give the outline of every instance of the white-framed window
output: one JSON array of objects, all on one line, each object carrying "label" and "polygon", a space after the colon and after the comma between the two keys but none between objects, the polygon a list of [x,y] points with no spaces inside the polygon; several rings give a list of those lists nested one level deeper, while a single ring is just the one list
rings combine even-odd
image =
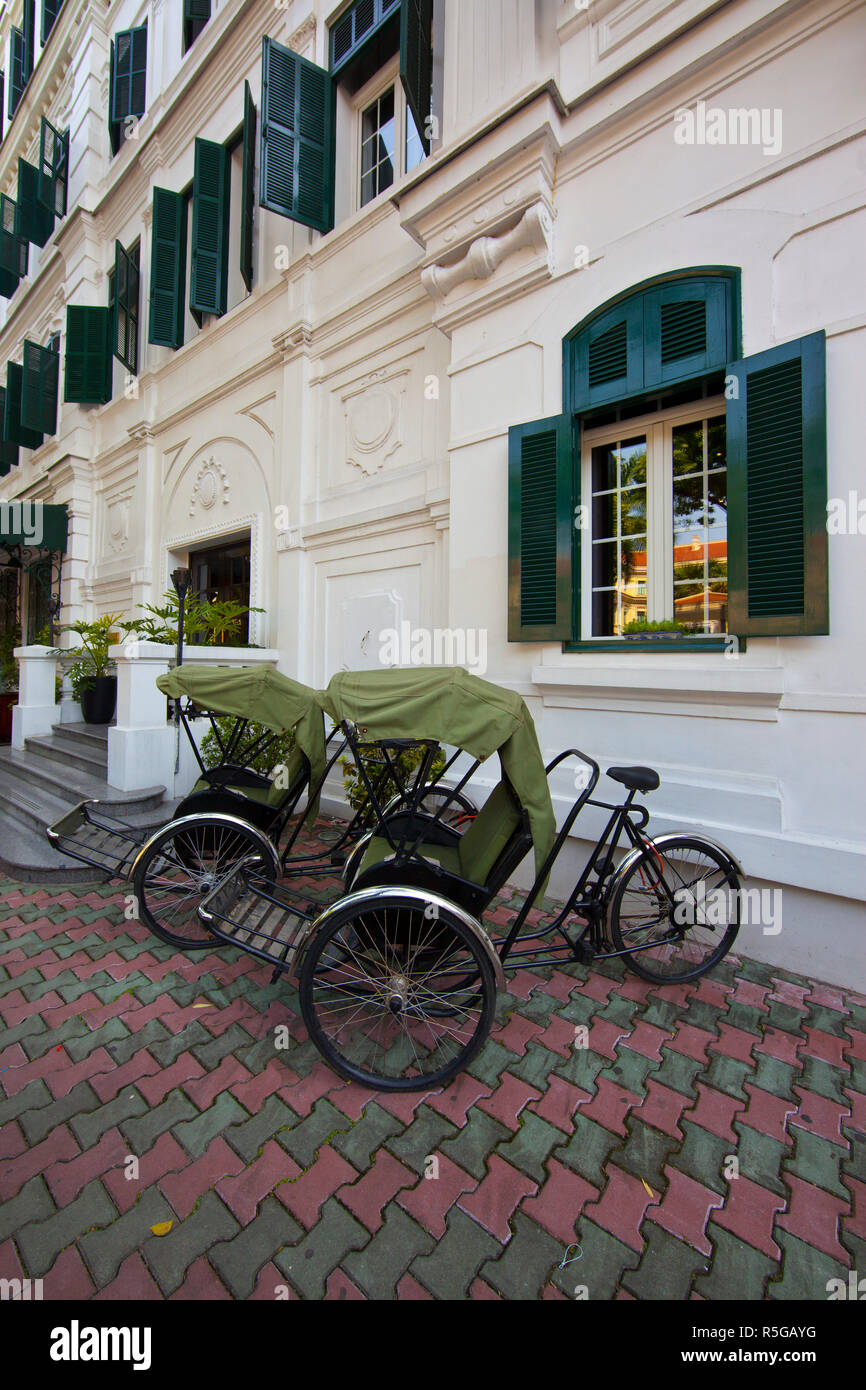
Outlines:
[{"label": "white-framed window", "polygon": [[581,494],[589,524],[581,533],[581,592],[591,600],[582,604],[582,639],[617,639],[628,633],[630,623],[672,623],[692,636],[721,634],[727,631],[727,501],[724,399],[718,398],[583,430],[581,444]]},{"label": "white-framed window", "polygon": [[359,210],[395,184],[422,161],[425,153],[399,77],[399,59],[395,59],[377,72],[353,98],[353,168],[352,172],[353,210]]}]

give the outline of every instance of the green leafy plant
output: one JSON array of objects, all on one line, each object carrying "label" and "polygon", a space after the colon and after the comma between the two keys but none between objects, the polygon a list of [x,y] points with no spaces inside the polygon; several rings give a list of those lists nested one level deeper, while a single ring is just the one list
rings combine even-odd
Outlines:
[{"label": "green leafy plant", "polygon": [[13,693],[17,692],[19,679],[18,664],[13,655],[14,649],[21,645],[21,630],[19,625],[15,624],[9,631],[0,636],[0,689],[6,692]]},{"label": "green leafy plant", "polygon": [[624,628],[624,634],[637,634],[657,632],[666,632],[677,633],[690,630],[684,626],[672,620],[662,620],[649,622],[645,619],[639,619],[627,623]]},{"label": "green leafy plant", "polygon": [[[244,765],[257,772],[270,776],[277,765],[287,765],[295,742],[294,731],[287,731],[249,760],[244,759]],[[211,769],[220,765],[223,759],[220,743],[210,728],[200,744],[200,753],[207,769]],[[273,730],[255,722],[249,722],[239,752],[265,734],[273,736]],[[223,746],[227,745],[235,726],[235,718],[231,716],[218,716],[215,721]]]},{"label": "green leafy plant", "polygon": [[[365,756],[365,769],[382,807],[402,789],[394,775],[386,768],[384,755],[369,753]],[[347,801],[354,812],[371,810],[368,789],[354,760],[345,757],[340,759]],[[420,746],[390,756],[397,769],[403,785],[410,786],[426,754],[426,749]],[[441,749],[433,761],[428,780],[433,781],[443,770],[446,764],[445,754]]]},{"label": "green leafy plant", "polygon": [[[191,593],[186,596],[184,607],[184,644],[192,644],[197,637],[204,634],[204,645],[254,646],[241,641],[241,620],[249,613],[266,611],[261,608],[247,606],[234,599],[218,600],[202,599],[197,595]],[[173,590],[162,595],[165,601],[161,606],[149,604],[140,605],[146,616],[132,620],[125,625],[129,631],[146,640],[176,647],[179,627],[179,598]]]},{"label": "green leafy plant", "polygon": [[72,664],[68,672],[74,697],[79,703],[83,692],[92,687],[97,678],[113,674],[114,663],[111,657],[111,648],[119,642],[119,630],[129,631],[129,624],[123,622],[121,614],[105,614],[89,623],[82,620],[63,626],[58,630],[73,632],[80,637],[80,645],[71,649]]}]

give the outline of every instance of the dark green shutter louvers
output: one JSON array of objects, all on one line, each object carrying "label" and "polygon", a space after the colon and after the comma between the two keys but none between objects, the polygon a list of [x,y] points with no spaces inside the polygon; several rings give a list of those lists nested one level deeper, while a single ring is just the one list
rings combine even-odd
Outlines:
[{"label": "dark green shutter louvers", "polygon": [[111,399],[112,375],[111,311],[106,307],[67,305],[65,381],[64,399],[71,402],[86,403],[104,403]]},{"label": "dark green shutter louvers", "polygon": [[262,96],[262,124],[260,148],[260,205],[325,233],[333,227],[334,171],[335,87],[328,72],[267,37],[263,39]]},{"label": "dark green shutter louvers", "polygon": [[10,121],[13,119],[24,92],[28,78],[26,70],[26,46],[24,33],[13,26],[10,33],[10,78],[8,102],[8,117]]},{"label": "dark green shutter louvers", "polygon": [[401,0],[356,0],[330,28],[329,38],[331,72],[335,72],[344,66],[376,32],[381,25],[396,12]]},{"label": "dark green shutter louvers", "polygon": [[190,307],[201,313],[224,315],[227,307],[230,193],[230,156],[225,146],[196,138],[195,151],[190,289]]},{"label": "dark green shutter louvers", "polygon": [[5,72],[0,71],[0,142],[2,142],[4,132],[3,125],[5,94]]},{"label": "dark green shutter louvers", "polygon": [[41,45],[45,45],[63,4],[63,0],[42,0],[41,39]]},{"label": "dark green shutter louvers", "polygon": [[433,0],[401,0],[400,74],[408,105],[414,119],[424,152],[429,155],[431,143],[428,123],[431,112],[433,64],[432,39]]},{"label": "dark green shutter louvers", "polygon": [[563,415],[509,428],[508,457],[508,641],[528,641],[572,637],[572,595],[571,591],[574,465],[571,416]]},{"label": "dark green shutter louvers", "polygon": [[138,365],[139,279],[139,257],[138,248],[128,253],[117,240],[115,246],[115,263],[113,283],[113,353],[134,377],[137,373]]},{"label": "dark green shutter louvers", "polygon": [[828,633],[827,521],[825,335],[819,332],[728,365],[727,378],[736,382],[737,398],[727,401],[729,631],[738,635],[775,636]]},{"label": "dark green shutter louvers", "polygon": [[35,14],[36,0],[24,0],[22,27],[25,43],[25,81],[28,81],[33,72],[35,64]]},{"label": "dark green shutter louvers", "polygon": [[253,270],[253,244],[255,195],[255,161],[257,113],[248,81],[244,84],[243,158],[241,212],[240,270],[248,292],[252,290]]},{"label": "dark green shutter louvers", "polygon": [[112,81],[110,117],[114,123],[122,122],[125,118],[142,116],[146,109],[147,24],[138,28],[120,32],[116,35],[112,45]]},{"label": "dark green shutter louvers", "polygon": [[6,390],[4,385],[0,390],[0,477],[5,476],[10,472],[12,467],[17,466],[19,461],[19,445],[6,439],[5,430],[6,396]]},{"label": "dark green shutter louvers", "polygon": [[33,449],[40,447],[43,441],[43,435],[41,431],[29,429],[23,425],[21,416],[23,385],[23,370],[20,363],[7,362],[4,435],[9,442]]},{"label": "dark green shutter louvers", "polygon": [[211,15],[211,0],[184,0],[184,53],[193,44],[210,19]]},{"label": "dark green shutter louvers", "polygon": [[661,360],[664,365],[707,351],[706,303],[702,300],[686,300],[675,303],[661,305],[660,327],[661,331]]},{"label": "dark green shutter louvers", "polygon": [[21,410],[21,425],[47,436],[56,434],[59,375],[59,356],[57,352],[25,340],[23,347],[22,371],[23,375]]},{"label": "dark green shutter louvers", "polygon": [[69,131],[59,133],[46,118],[42,117],[40,135],[39,201],[57,217],[65,216],[67,209]]},{"label": "dark green shutter louvers", "polygon": [[0,292],[4,297],[11,298],[18,286],[20,279],[27,275],[29,249],[29,242],[19,236],[16,230],[17,222],[17,212],[16,203],[6,195],[0,195]]},{"label": "dark green shutter louvers", "polygon": [[625,379],[627,372],[627,326],[624,319],[589,342],[588,375],[590,389],[609,383]]},{"label": "dark green shutter louvers", "polygon": [[39,169],[19,157],[18,163],[17,214],[16,230],[19,236],[43,248],[53,232],[55,219],[53,209],[45,206],[39,198],[40,178]]},{"label": "dark green shutter louvers", "polygon": [[156,187],[154,193],[151,257],[150,305],[148,341],[154,344],[176,348],[183,346],[187,235],[187,211],[183,195]]}]

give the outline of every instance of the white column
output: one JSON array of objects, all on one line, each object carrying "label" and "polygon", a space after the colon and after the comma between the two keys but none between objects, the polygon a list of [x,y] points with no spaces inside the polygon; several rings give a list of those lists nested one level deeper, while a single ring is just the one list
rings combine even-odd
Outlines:
[{"label": "white column", "polygon": [[175,731],[166,719],[166,696],[156,688],[156,678],[167,672],[174,654],[174,648],[154,643],[131,640],[118,647],[114,653],[118,682],[116,725],[108,730],[108,784],[123,791],[163,785],[170,798],[173,794],[175,751]]},{"label": "white column", "polygon": [[59,710],[55,701],[55,678],[58,656],[56,649],[39,645],[32,645],[13,649],[19,668],[19,684],[18,703],[13,709],[12,747],[22,750],[28,737],[49,735],[59,718]]}]

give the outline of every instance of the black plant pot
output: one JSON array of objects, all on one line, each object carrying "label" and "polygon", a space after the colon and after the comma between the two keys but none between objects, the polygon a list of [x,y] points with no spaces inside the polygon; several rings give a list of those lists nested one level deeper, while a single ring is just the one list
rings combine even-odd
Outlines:
[{"label": "black plant pot", "polygon": [[102,676],[94,678],[93,683],[81,694],[81,705],[83,720],[89,724],[108,724],[114,716],[117,693],[117,676]]}]

